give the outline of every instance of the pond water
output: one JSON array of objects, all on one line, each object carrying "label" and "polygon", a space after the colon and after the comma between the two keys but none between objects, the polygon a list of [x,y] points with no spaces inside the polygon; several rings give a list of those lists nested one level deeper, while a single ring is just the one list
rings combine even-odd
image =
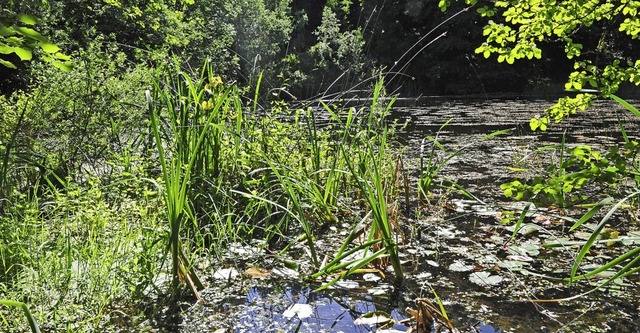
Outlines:
[{"label": "pond water", "polygon": [[[432,287],[441,298],[451,319],[461,332],[640,332],[637,276],[621,281],[608,290],[595,292],[576,301],[535,303],[528,301],[567,297],[589,289],[571,288],[550,278],[566,276],[577,247],[548,245],[565,241],[566,231],[563,217],[555,210],[533,209],[531,217],[513,241],[509,241],[513,228],[499,224],[496,214],[512,205],[501,194],[499,185],[523,175],[508,169],[539,147],[560,142],[563,136],[569,145],[584,143],[600,146],[621,142],[619,120],[623,121],[630,137],[638,139],[640,123],[616,103],[598,100],[594,108],[542,133],[529,131],[528,120],[553,103],[542,100],[446,100],[429,99],[417,106],[394,107],[392,117],[400,123],[411,121],[399,134],[401,143],[407,147],[405,161],[408,172],[416,176],[416,154],[422,149],[426,135],[436,135],[441,125],[453,117],[452,122],[438,133],[438,138],[445,147],[453,149],[468,145],[467,150],[451,161],[442,175],[455,181],[482,200],[482,204],[446,194],[437,204],[443,209],[418,209],[405,218],[416,228],[405,242],[402,252],[408,282],[401,288],[395,288],[373,274],[356,276],[327,291],[313,292],[318,285],[300,284],[300,277],[280,260],[263,253],[248,255],[246,249],[231,250],[228,268],[212,270],[207,289],[202,293],[203,301],[185,310],[176,328],[186,332],[404,332],[410,328],[400,321],[409,317],[406,307],[414,307],[416,298],[434,299]],[[377,310],[387,312],[394,322],[386,326],[358,324],[363,315]],[[481,142],[481,137],[490,132],[513,127],[509,135]],[[254,266],[263,267],[264,276],[247,269]],[[601,260],[607,260],[607,254],[602,250]]]}]

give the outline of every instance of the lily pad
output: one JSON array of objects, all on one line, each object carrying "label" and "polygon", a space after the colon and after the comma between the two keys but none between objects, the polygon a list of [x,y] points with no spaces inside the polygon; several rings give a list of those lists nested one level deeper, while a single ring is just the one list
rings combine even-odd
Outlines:
[{"label": "lily pad", "polygon": [[354,325],[366,325],[373,326],[382,324],[386,324],[393,321],[392,320],[391,316],[387,313],[383,311],[372,311],[374,312],[369,312],[358,318],[354,321]]},{"label": "lily pad", "polygon": [[313,313],[313,308],[312,306],[308,304],[303,304],[297,303],[292,305],[282,313],[283,317],[288,318],[292,318],[297,315],[299,317],[298,318],[302,319],[310,317]]},{"label": "lily pad", "polygon": [[213,275],[213,278],[217,280],[231,280],[233,279],[239,275],[238,271],[234,268],[229,268],[227,269],[220,269],[216,271]]},{"label": "lily pad", "polygon": [[526,242],[519,245],[514,245],[509,248],[509,252],[516,255],[525,256],[536,256],[540,253],[539,248],[540,248],[538,244],[531,242]]},{"label": "lily pad", "polygon": [[474,266],[465,264],[463,261],[456,261],[449,265],[449,269],[450,271],[459,272],[465,272],[473,270]]},{"label": "lily pad", "polygon": [[[519,229],[518,230],[518,234],[523,235],[527,235],[532,234],[536,232],[541,228],[539,225],[531,223],[528,223],[521,225]],[[515,226],[510,226],[505,228],[509,231],[513,233]]]},{"label": "lily pad", "polygon": [[491,275],[489,272],[483,271],[481,272],[475,272],[470,274],[469,278],[472,283],[483,286],[488,286],[486,285],[492,286],[500,284],[503,280],[502,276],[496,275]]}]

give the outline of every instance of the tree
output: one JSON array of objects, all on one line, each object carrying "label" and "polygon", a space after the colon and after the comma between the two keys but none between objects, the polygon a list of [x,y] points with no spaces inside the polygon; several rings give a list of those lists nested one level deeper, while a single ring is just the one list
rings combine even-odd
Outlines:
[{"label": "tree", "polygon": [[[17,14],[5,9],[0,14],[0,54],[5,55],[10,55],[14,54],[22,61],[30,61],[33,57],[33,53],[38,50],[42,51],[41,55],[44,60],[63,70],[70,70],[72,67],[69,61],[70,57],[60,52],[60,48],[32,27],[39,21],[35,16],[27,14]],[[0,65],[10,68],[17,69],[16,65],[9,59],[4,59],[0,58]]]},{"label": "tree", "polygon": [[[640,7],[640,1],[626,0],[583,0],[567,1],[545,0],[510,0],[506,1],[464,0],[467,4],[476,6],[477,13],[484,17],[491,19],[482,31],[486,39],[475,51],[487,58],[496,55],[497,61],[511,64],[520,59],[542,59],[543,49],[550,42],[563,43],[566,56],[574,62],[573,70],[570,74],[565,85],[566,90],[579,92],[574,96],[563,97],[542,116],[531,120],[531,128],[544,130],[552,118],[557,123],[576,111],[588,108],[599,92],[605,98],[617,92],[622,83],[629,82],[637,86],[640,85],[640,54],[637,41],[640,37],[640,18],[638,14]],[[451,0],[440,0],[439,7],[444,11],[449,7]]]}]

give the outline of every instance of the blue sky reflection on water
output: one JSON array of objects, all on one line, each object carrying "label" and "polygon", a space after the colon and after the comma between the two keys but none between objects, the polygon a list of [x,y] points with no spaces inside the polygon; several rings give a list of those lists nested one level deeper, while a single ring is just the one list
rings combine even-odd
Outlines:
[{"label": "blue sky reflection on water", "polygon": [[[251,287],[247,294],[243,313],[238,318],[238,322],[235,326],[235,332],[339,332],[350,333],[375,332],[377,328],[366,325],[355,325],[354,321],[365,313],[381,310],[391,314],[395,324],[386,328],[403,332],[408,330],[407,326],[401,325],[399,321],[406,318],[406,313],[393,306],[385,306],[384,302],[389,299],[375,299],[370,296],[358,297],[352,297],[359,291],[353,292],[350,297],[341,292],[343,296],[332,297],[325,293],[314,292],[308,287],[297,289],[289,287],[282,292],[277,289],[257,287]],[[474,328],[483,333],[497,333],[502,331],[485,324],[479,324]],[[292,316],[291,313],[284,315],[287,311],[291,311],[296,304],[301,304],[294,309],[310,309],[301,318],[296,314]]]}]

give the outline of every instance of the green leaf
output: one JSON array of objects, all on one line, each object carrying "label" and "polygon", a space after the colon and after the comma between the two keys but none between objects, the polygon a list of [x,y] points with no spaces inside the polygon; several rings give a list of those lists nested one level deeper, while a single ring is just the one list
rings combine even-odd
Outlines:
[{"label": "green leaf", "polygon": [[5,44],[0,44],[0,54],[10,54],[14,52],[14,48]]},{"label": "green leaf", "polygon": [[39,44],[45,52],[52,54],[57,52],[61,49],[58,46],[52,43],[48,42],[41,42]]},{"label": "green leaf", "polygon": [[629,111],[635,115],[639,117],[640,117],[640,111],[625,100],[615,95],[611,94],[610,97],[626,108]]},{"label": "green leaf", "polygon": [[593,207],[577,221],[574,224],[570,229],[569,231],[573,231],[596,214],[596,213],[600,211],[601,208],[607,205],[610,205],[613,201],[612,197],[607,197],[599,202]]},{"label": "green leaf", "polygon": [[8,27],[4,25],[0,24],[0,36],[2,37],[6,37],[11,36],[15,34],[15,30],[11,27]]},{"label": "green leaf", "polygon": [[74,67],[73,63],[69,61],[63,62],[58,61],[54,61],[53,60],[52,65],[64,71],[68,72],[72,71]]},{"label": "green leaf", "polygon": [[71,57],[62,53],[58,52],[54,54],[54,57],[57,59],[67,61],[71,59]]},{"label": "green leaf", "polygon": [[16,69],[18,68],[12,63],[8,61],[1,59],[0,60],[0,65],[2,65],[9,68]]},{"label": "green leaf", "polygon": [[37,23],[38,22],[38,18],[32,15],[26,14],[19,14],[18,16],[18,20],[23,23],[27,25],[33,25]]},{"label": "green leaf", "polygon": [[31,60],[32,58],[32,53],[29,49],[20,47],[16,47],[15,46],[14,51],[20,58],[23,61]]},{"label": "green leaf", "polygon": [[30,28],[24,27],[19,27],[15,28],[15,30],[24,36],[44,43],[49,43],[49,40],[38,32]]}]

